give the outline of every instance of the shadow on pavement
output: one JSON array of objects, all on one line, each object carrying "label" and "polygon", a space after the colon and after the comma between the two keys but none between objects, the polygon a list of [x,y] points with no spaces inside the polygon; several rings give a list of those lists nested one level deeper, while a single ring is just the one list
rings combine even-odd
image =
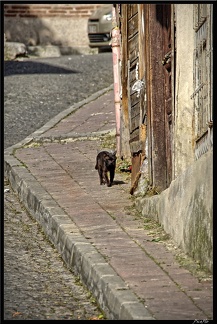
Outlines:
[{"label": "shadow on pavement", "polygon": [[20,61],[5,61],[4,68],[4,76],[7,76],[21,74],[67,74],[80,73],[80,71],[76,70],[69,69],[62,67],[56,66],[41,62],[30,61],[26,62]]},{"label": "shadow on pavement", "polygon": [[126,184],[126,182],[117,180],[114,180],[112,185],[115,185]]}]

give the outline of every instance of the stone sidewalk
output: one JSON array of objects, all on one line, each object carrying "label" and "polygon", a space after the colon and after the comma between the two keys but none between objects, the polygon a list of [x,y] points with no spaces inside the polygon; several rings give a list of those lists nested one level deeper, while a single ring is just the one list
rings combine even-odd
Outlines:
[{"label": "stone sidewalk", "polygon": [[[115,119],[113,90],[112,86],[93,95],[89,98],[69,108],[58,115],[48,123],[23,141],[4,151],[5,169],[5,175],[25,206],[41,225],[46,234],[62,256],[68,267],[78,274],[83,282],[96,298],[109,319],[116,320],[206,320],[213,320],[213,287],[212,276],[198,277],[177,261],[176,249],[160,228],[153,221],[143,218],[138,214],[133,206],[133,198],[130,194],[130,175],[117,170],[113,187],[100,186],[98,174],[94,167],[97,152],[104,147],[109,148],[115,141]],[[157,233],[157,237],[152,234]]]}]

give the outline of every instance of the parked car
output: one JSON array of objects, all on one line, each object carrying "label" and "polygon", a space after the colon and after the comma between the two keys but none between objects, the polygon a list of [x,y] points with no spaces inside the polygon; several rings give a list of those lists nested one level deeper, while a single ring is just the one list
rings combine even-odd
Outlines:
[{"label": "parked car", "polygon": [[112,4],[106,4],[99,8],[89,17],[88,22],[88,30],[89,46],[92,48],[100,48],[98,49],[107,48],[111,48],[110,42],[111,40],[112,18]]}]

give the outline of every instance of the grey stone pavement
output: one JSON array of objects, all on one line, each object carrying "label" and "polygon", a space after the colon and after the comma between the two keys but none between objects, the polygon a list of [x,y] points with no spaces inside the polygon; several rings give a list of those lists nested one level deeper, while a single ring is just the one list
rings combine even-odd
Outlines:
[{"label": "grey stone pavement", "polygon": [[201,271],[194,271],[198,266],[180,253],[176,257],[179,250],[156,223],[141,216],[133,206],[133,198],[130,194],[130,174],[117,170],[113,187],[100,186],[98,174],[94,167],[97,151],[105,147],[111,147],[115,142],[115,120],[113,87],[110,86],[65,110],[51,120],[24,140],[4,151],[5,176],[29,212],[38,222],[63,259],[67,266],[77,274],[86,287],[90,290],[109,319],[116,320],[189,320],[204,323],[213,319],[213,281],[211,276]]}]

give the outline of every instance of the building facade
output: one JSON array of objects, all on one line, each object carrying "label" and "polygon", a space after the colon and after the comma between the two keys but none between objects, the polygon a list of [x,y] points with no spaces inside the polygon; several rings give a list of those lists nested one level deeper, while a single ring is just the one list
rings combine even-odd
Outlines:
[{"label": "building facade", "polygon": [[114,4],[114,11],[115,29],[119,31],[120,58],[118,67],[121,116],[120,129],[120,155],[132,158],[132,183],[131,192],[136,198],[136,204],[144,216],[156,218],[182,249],[205,267],[212,271],[213,217],[213,189],[212,185],[213,167],[213,80],[212,76],[213,62],[213,4]]}]

